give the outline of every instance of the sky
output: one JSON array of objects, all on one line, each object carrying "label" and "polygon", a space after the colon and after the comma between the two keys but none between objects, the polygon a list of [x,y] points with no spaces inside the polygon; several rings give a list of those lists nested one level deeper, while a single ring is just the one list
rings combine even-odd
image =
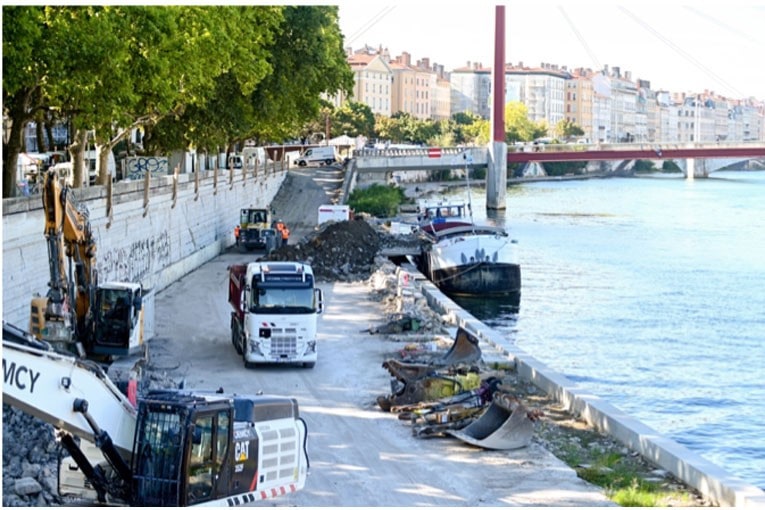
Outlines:
[{"label": "sky", "polygon": [[413,63],[422,58],[444,65],[446,71],[465,66],[468,61],[481,63],[486,67],[493,67],[496,5],[505,5],[505,62],[537,68],[542,62],[573,68],[581,67],[599,70],[606,66],[631,72],[632,78],[648,80],[653,90],[667,90],[671,92],[698,92],[709,90],[733,99],[749,97],[765,100],[765,0],[748,2],[723,0],[712,3],[701,0],[683,5],[674,1],[589,2],[569,1],[564,3],[529,0],[502,4],[477,0],[463,2],[418,0],[380,4],[357,0],[338,2],[340,27],[345,37],[345,46],[357,49],[366,45],[387,47],[393,58],[404,51],[410,52]]}]

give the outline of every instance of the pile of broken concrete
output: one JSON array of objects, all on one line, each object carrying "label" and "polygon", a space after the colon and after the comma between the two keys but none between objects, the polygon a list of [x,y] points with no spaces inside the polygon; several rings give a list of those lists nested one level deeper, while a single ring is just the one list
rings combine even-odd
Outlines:
[{"label": "pile of broken concrete", "polygon": [[368,279],[377,266],[375,259],[381,248],[397,245],[418,246],[423,242],[414,235],[392,235],[385,232],[380,225],[374,225],[375,220],[364,215],[358,215],[353,220],[337,222],[327,222],[297,244],[291,244],[281,247],[259,260],[300,261],[310,263],[318,281],[356,281]]}]

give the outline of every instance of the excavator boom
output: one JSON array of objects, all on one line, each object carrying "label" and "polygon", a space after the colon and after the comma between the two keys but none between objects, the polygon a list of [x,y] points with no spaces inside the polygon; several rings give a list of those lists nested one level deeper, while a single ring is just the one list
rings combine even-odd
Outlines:
[{"label": "excavator boom", "polygon": [[83,414],[75,410],[75,401],[86,400],[89,404],[89,414],[104,430],[108,430],[114,445],[124,457],[130,458],[134,439],[136,419],[136,409],[111,381],[97,364],[72,356],[56,352],[45,343],[37,341],[30,335],[3,321],[3,348],[2,359],[4,383],[2,401],[18,408],[54,426],[91,442],[95,442],[94,431]]},{"label": "excavator boom", "polygon": [[[49,171],[45,176],[42,198],[45,217],[45,236],[47,243],[50,274],[49,288],[44,319],[38,318],[43,327],[33,328],[40,339],[61,342],[71,342],[73,337],[81,342],[89,332],[90,314],[94,290],[97,284],[95,266],[96,245],[93,238],[87,210],[79,208],[73,199],[71,188],[61,184],[56,171]],[[74,267],[74,283],[67,274],[66,263],[67,258]],[[44,325],[50,322],[52,327],[46,329]]]}]

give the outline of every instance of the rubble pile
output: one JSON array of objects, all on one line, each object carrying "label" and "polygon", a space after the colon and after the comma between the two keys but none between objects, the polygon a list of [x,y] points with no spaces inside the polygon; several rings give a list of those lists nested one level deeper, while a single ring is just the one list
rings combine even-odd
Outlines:
[{"label": "rubble pile", "polygon": [[258,260],[289,261],[300,261],[310,263],[318,281],[356,281],[368,279],[379,263],[374,260],[381,248],[402,243],[415,243],[420,242],[412,236],[401,236],[388,234],[365,219],[365,215],[359,215],[354,220],[324,223],[321,227],[298,243],[280,247]]},{"label": "rubble pile", "polygon": [[3,494],[2,503],[4,507],[21,506],[31,506],[44,507],[62,504],[62,500],[57,495],[57,479],[59,448],[53,427],[29,415],[6,404],[3,404],[3,441],[2,445],[3,461]]},{"label": "rubble pile", "polygon": [[360,279],[359,275],[367,276],[371,273],[374,260],[380,245],[379,234],[365,221],[357,219],[348,221],[327,223],[321,230],[315,232],[298,244],[283,246],[263,257],[259,260],[292,261],[303,261],[311,265],[317,280],[329,280],[354,281]]}]

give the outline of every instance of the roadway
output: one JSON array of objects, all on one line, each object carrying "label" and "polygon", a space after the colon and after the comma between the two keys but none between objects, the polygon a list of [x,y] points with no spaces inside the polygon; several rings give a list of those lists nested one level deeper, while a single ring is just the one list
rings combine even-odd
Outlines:
[{"label": "roadway", "polygon": [[[151,367],[193,388],[215,389],[222,387],[226,392],[279,394],[296,397],[309,430],[308,443],[310,470],[305,490],[269,501],[272,506],[615,506],[599,489],[578,478],[576,473],[538,444],[514,451],[483,451],[454,439],[418,439],[412,436],[408,424],[376,408],[376,397],[390,392],[389,374],[380,365],[402,347],[400,343],[366,332],[370,326],[386,322],[383,304],[366,283],[321,283],[327,307],[319,322],[319,359],[314,369],[282,366],[265,366],[247,370],[231,344],[229,324],[230,310],[227,300],[227,266],[252,260],[253,255],[232,250],[218,256],[156,295],[157,336],[150,341]],[[277,212],[298,234],[310,230],[315,204],[327,203],[340,171],[330,168],[293,170],[274,201]]]}]

